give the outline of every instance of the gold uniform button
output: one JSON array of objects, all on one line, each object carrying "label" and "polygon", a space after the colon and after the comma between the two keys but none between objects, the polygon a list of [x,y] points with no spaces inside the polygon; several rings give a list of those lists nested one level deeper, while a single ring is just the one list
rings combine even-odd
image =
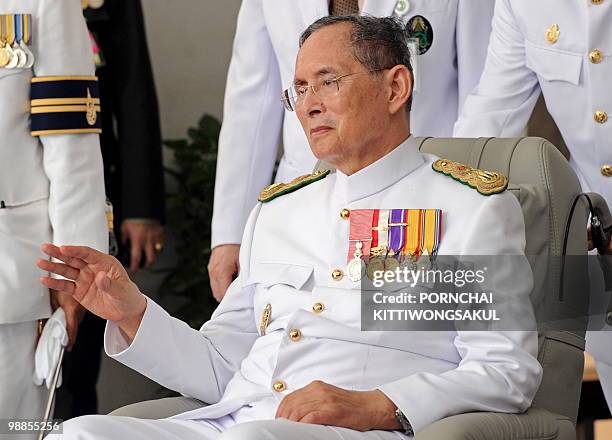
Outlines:
[{"label": "gold uniform button", "polygon": [[612,177],[612,165],[606,164],[608,165],[603,165],[601,168],[601,174],[606,177]]},{"label": "gold uniform button", "polygon": [[596,49],[596,50],[591,51],[589,54],[589,59],[591,63],[595,64],[599,64],[602,60],[603,56],[601,51]]},{"label": "gold uniform button", "polygon": [[604,1],[602,0],[591,0],[592,4],[597,5],[601,4]]},{"label": "gold uniform button", "polygon": [[317,302],[312,307],[313,312],[315,313],[319,313],[323,312],[325,308],[324,304]]},{"label": "gold uniform button", "polygon": [[274,391],[278,392],[282,392],[286,390],[286,384],[282,381],[276,381],[275,383],[274,381],[273,387]]},{"label": "gold uniform button", "polygon": [[332,271],[331,275],[334,281],[340,281],[343,277],[344,274],[343,273],[340,269],[336,269]]},{"label": "gold uniform button", "polygon": [[608,118],[608,116],[606,112],[601,110],[599,110],[594,113],[594,120],[599,123],[602,124],[607,122]]},{"label": "gold uniform button", "polygon": [[349,218],[350,216],[350,210],[346,209],[342,209],[340,212],[340,217],[345,220]]},{"label": "gold uniform button", "polygon": [[292,341],[296,342],[300,340],[301,338],[301,334],[300,330],[296,329],[291,329],[289,332],[289,337]]},{"label": "gold uniform button", "polygon": [[556,24],[552,24],[547,30],[545,36],[546,40],[551,44],[553,44],[557,42],[560,36],[560,30],[558,25]]}]

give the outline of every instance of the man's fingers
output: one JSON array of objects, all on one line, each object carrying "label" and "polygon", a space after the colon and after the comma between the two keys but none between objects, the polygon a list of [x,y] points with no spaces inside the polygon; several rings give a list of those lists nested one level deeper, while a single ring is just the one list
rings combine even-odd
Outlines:
[{"label": "man's fingers", "polygon": [[74,294],[75,290],[75,284],[74,282],[62,279],[56,279],[48,277],[41,277],[40,280],[43,285],[48,288],[72,295]]},{"label": "man's fingers", "polygon": [[152,235],[149,235],[146,242],[144,247],[145,251],[146,261],[146,266],[148,267],[152,265],[155,261],[156,256],[154,244],[155,239],[154,239]]},{"label": "man's fingers", "polygon": [[78,324],[75,311],[65,311],[67,328],[67,332],[69,340],[68,342],[67,349],[69,351],[71,351],[74,344],[76,340],[78,328]]},{"label": "man's fingers", "polygon": [[131,249],[130,271],[134,273],[138,270],[140,263],[142,255],[142,249],[141,244],[139,240],[132,237],[130,241],[131,245]]},{"label": "man's fingers", "polygon": [[91,264],[97,264],[103,261],[106,255],[98,251],[89,247],[83,246],[71,246],[68,245],[59,247],[63,256],[81,259],[86,263]]},{"label": "man's fingers", "polygon": [[302,395],[304,392],[303,388],[290,393],[283,398],[278,406],[275,418],[288,418],[288,416],[294,406],[299,406],[302,401]]},{"label": "man's fingers", "polygon": [[229,244],[215,247],[212,251],[209,263],[207,268],[209,273],[210,282],[213,295],[217,301],[221,301],[233,279],[234,274],[237,273],[239,266],[239,245]]},{"label": "man's fingers", "polygon": [[127,225],[126,227],[126,223],[124,220],[121,225],[120,236],[121,234],[121,241],[124,246],[127,242],[129,238],[129,233]]},{"label": "man's fingers", "polygon": [[213,278],[211,278],[211,286],[213,293],[214,298],[219,302],[222,300],[228,288],[232,281],[232,275],[228,276],[224,274],[224,275]]},{"label": "man's fingers", "polygon": [[323,425],[328,425],[330,424],[326,417],[324,412],[315,410],[307,413],[301,419],[297,420],[298,422],[305,423]]},{"label": "man's fingers", "polygon": [[302,399],[297,400],[299,401],[288,403],[281,409],[279,406],[279,411],[277,411],[276,418],[284,418],[288,420],[299,422],[310,413],[320,410],[321,401],[315,400],[306,401]]},{"label": "man's fingers", "polygon": [[307,396],[303,396],[298,403],[292,404],[288,412],[288,419],[294,421],[300,421],[306,416],[310,413],[321,410],[322,402],[320,399],[306,400]]},{"label": "man's fingers", "polygon": [[37,261],[37,265],[40,269],[62,276],[71,280],[76,280],[79,274],[79,270],[62,263],[55,263],[47,260],[39,259]]},{"label": "man's fingers", "polygon": [[87,263],[79,258],[69,257],[65,255],[61,252],[60,248],[56,246],[49,243],[41,245],[41,250],[46,254],[53,258],[60,260],[69,265],[78,269],[81,269],[87,266]]}]

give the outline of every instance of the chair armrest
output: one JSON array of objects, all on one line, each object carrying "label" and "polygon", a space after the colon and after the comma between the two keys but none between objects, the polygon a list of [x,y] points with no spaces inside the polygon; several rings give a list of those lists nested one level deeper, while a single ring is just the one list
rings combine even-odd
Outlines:
[{"label": "chair armrest", "polygon": [[487,412],[469,413],[448,417],[431,424],[415,435],[414,440],[554,440],[576,440],[575,426],[572,421],[566,417],[552,413],[544,409],[538,408],[533,408],[522,414],[512,414]]},{"label": "chair armrest", "polygon": [[188,411],[206,406],[206,404],[194,398],[180,397],[172,397],[146,401],[124,406],[113,411],[108,415],[140,418],[145,419],[160,419],[170,417]]}]

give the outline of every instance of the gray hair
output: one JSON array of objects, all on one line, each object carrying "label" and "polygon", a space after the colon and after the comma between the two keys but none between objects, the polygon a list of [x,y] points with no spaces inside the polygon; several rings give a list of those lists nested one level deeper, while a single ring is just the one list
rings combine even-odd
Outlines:
[{"label": "gray hair", "polygon": [[[407,35],[402,21],[395,17],[387,17],[381,18],[370,16],[329,16],[320,18],[309,26],[301,35],[299,41],[300,49],[304,43],[313,33],[322,28],[339,23],[348,23],[353,27],[349,38],[354,58],[368,69],[372,71],[385,69],[400,65],[406,66],[413,78],[412,68],[410,60],[410,53],[406,41]],[[412,95],[406,103],[406,108],[410,112],[412,101]],[[379,75],[379,72],[373,72],[374,75]]]}]

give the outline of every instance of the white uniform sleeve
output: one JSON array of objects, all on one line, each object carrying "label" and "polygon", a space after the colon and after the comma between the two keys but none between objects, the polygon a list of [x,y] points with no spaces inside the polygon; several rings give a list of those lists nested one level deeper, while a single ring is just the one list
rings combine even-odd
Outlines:
[{"label": "white uniform sleeve", "polygon": [[240,253],[241,274],[230,286],[227,293],[210,320],[198,331],[190,327],[184,322],[172,317],[152,300],[147,299],[147,307],[141,324],[133,341],[129,347],[115,323],[108,322],[105,333],[105,350],[108,355],[164,386],[190,397],[194,397],[210,404],[218,402],[221,398],[228,383],[239,368],[242,361],[247,355],[258,335],[254,319],[252,286],[244,286],[245,281],[248,277],[252,233],[260,206],[257,206],[249,219]]},{"label": "white uniform sleeve", "polygon": [[495,0],[459,0],[457,16],[456,33],[458,85],[458,115],[468,94],[477,86],[484,68],[491,31],[491,22],[494,10]]},{"label": "white uniform sleeve", "polygon": [[224,105],[224,118],[219,140],[219,145],[212,225],[212,247],[224,244],[236,244],[240,242],[248,214],[256,203],[258,193],[270,183],[278,148],[284,111],[280,98],[282,90],[278,63],[267,30],[263,11],[262,0],[244,0],[239,13],[232,57],[228,73]]},{"label": "white uniform sleeve", "polygon": [[[98,134],[57,134],[40,136],[43,147],[43,167],[50,182],[49,215],[53,231],[53,242],[57,245],[71,244],[89,246],[103,252],[108,252],[108,234],[105,217],[105,196],[103,170],[99,139]],[[33,67],[35,76],[94,76],[93,55],[79,0],[41,0],[35,18],[38,22],[38,35],[32,35],[37,57]]]},{"label": "white uniform sleeve", "polygon": [[[414,374],[379,387],[400,409],[411,423],[415,432],[440,419],[465,412],[484,411],[517,413],[526,410],[530,405],[540,383],[542,370],[537,358],[538,344],[536,331],[518,330],[508,331],[458,331],[454,345],[462,359],[456,368],[440,374],[425,372]],[[499,287],[496,296],[500,293],[512,298],[522,298],[527,301],[532,288],[532,274],[527,260],[519,257],[524,254],[525,239],[522,212],[517,200],[510,193],[489,197],[479,211],[474,213],[474,222],[466,232],[465,253],[482,256],[503,255],[517,255],[518,270],[510,269],[496,271],[494,283]],[[506,240],[498,240],[502,235]]]},{"label": "white uniform sleeve", "polygon": [[524,37],[517,25],[509,0],[497,0],[492,23],[492,32],[484,70],[477,88],[472,91],[466,99],[454,128],[454,137],[480,137],[487,136],[510,137],[520,135],[525,127],[540,93],[537,77],[526,65]]}]

